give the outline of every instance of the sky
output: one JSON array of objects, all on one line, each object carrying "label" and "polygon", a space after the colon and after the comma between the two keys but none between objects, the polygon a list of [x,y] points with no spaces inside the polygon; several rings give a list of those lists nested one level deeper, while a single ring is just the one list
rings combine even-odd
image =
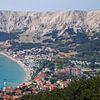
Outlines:
[{"label": "sky", "polygon": [[0,0],[0,10],[11,10],[24,11],[22,10],[27,11],[43,11],[58,10],[91,10],[100,9],[100,0]]}]

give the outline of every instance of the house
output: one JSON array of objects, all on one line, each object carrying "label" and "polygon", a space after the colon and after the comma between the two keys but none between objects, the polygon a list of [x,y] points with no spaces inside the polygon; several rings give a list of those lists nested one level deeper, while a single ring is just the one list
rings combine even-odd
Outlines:
[{"label": "house", "polygon": [[71,80],[69,79],[65,80],[67,81],[63,81],[61,80],[57,81],[57,85],[58,83],[60,85],[60,89],[61,88],[67,87]]},{"label": "house", "polygon": [[51,91],[57,89],[57,86],[55,84],[51,84],[49,88],[50,90]]},{"label": "house", "polygon": [[3,91],[8,92],[12,92],[13,90],[13,88],[9,86],[10,87],[5,87],[4,86]]},{"label": "house", "polygon": [[15,95],[21,95],[21,90],[17,88],[15,91]]},{"label": "house", "polygon": [[38,89],[34,88],[32,88],[32,93],[38,93],[40,91]]},{"label": "house", "polygon": [[12,96],[8,95],[4,95],[3,98],[5,100],[11,100],[12,98]]}]

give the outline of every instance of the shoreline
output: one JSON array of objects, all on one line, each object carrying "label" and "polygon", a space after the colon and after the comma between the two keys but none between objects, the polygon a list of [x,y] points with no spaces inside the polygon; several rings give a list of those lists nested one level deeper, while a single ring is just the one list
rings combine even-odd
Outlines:
[{"label": "shoreline", "polygon": [[0,55],[2,55],[8,58],[13,61],[17,64],[23,69],[25,73],[25,77],[22,83],[27,82],[29,82],[31,79],[31,69],[22,62],[20,60],[18,61],[11,56],[3,52],[0,52]]}]

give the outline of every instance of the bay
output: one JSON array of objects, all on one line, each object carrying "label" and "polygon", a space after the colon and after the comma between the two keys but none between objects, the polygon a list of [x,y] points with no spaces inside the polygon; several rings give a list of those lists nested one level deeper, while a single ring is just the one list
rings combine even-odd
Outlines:
[{"label": "bay", "polygon": [[21,65],[19,65],[15,62],[5,56],[1,55],[0,56],[0,88],[2,88],[4,86],[11,86],[15,87],[19,85],[20,83],[24,82],[25,78],[25,71],[19,66]]}]

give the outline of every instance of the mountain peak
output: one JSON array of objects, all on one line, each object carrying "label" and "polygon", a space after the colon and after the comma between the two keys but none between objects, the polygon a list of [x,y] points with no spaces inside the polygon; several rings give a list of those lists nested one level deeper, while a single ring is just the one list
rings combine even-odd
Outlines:
[{"label": "mountain peak", "polygon": [[52,11],[42,12],[30,11],[32,12],[26,11],[27,12],[21,11],[5,11],[1,10],[0,13],[0,31],[3,32],[12,32],[14,31],[26,29],[25,33],[36,33],[45,34],[49,32],[50,31],[57,30],[61,31],[65,28],[67,27],[71,27],[75,29],[73,30],[80,29],[81,29],[85,31],[87,30],[100,32],[100,10],[90,11],[82,11],[78,10],[68,11]]}]

